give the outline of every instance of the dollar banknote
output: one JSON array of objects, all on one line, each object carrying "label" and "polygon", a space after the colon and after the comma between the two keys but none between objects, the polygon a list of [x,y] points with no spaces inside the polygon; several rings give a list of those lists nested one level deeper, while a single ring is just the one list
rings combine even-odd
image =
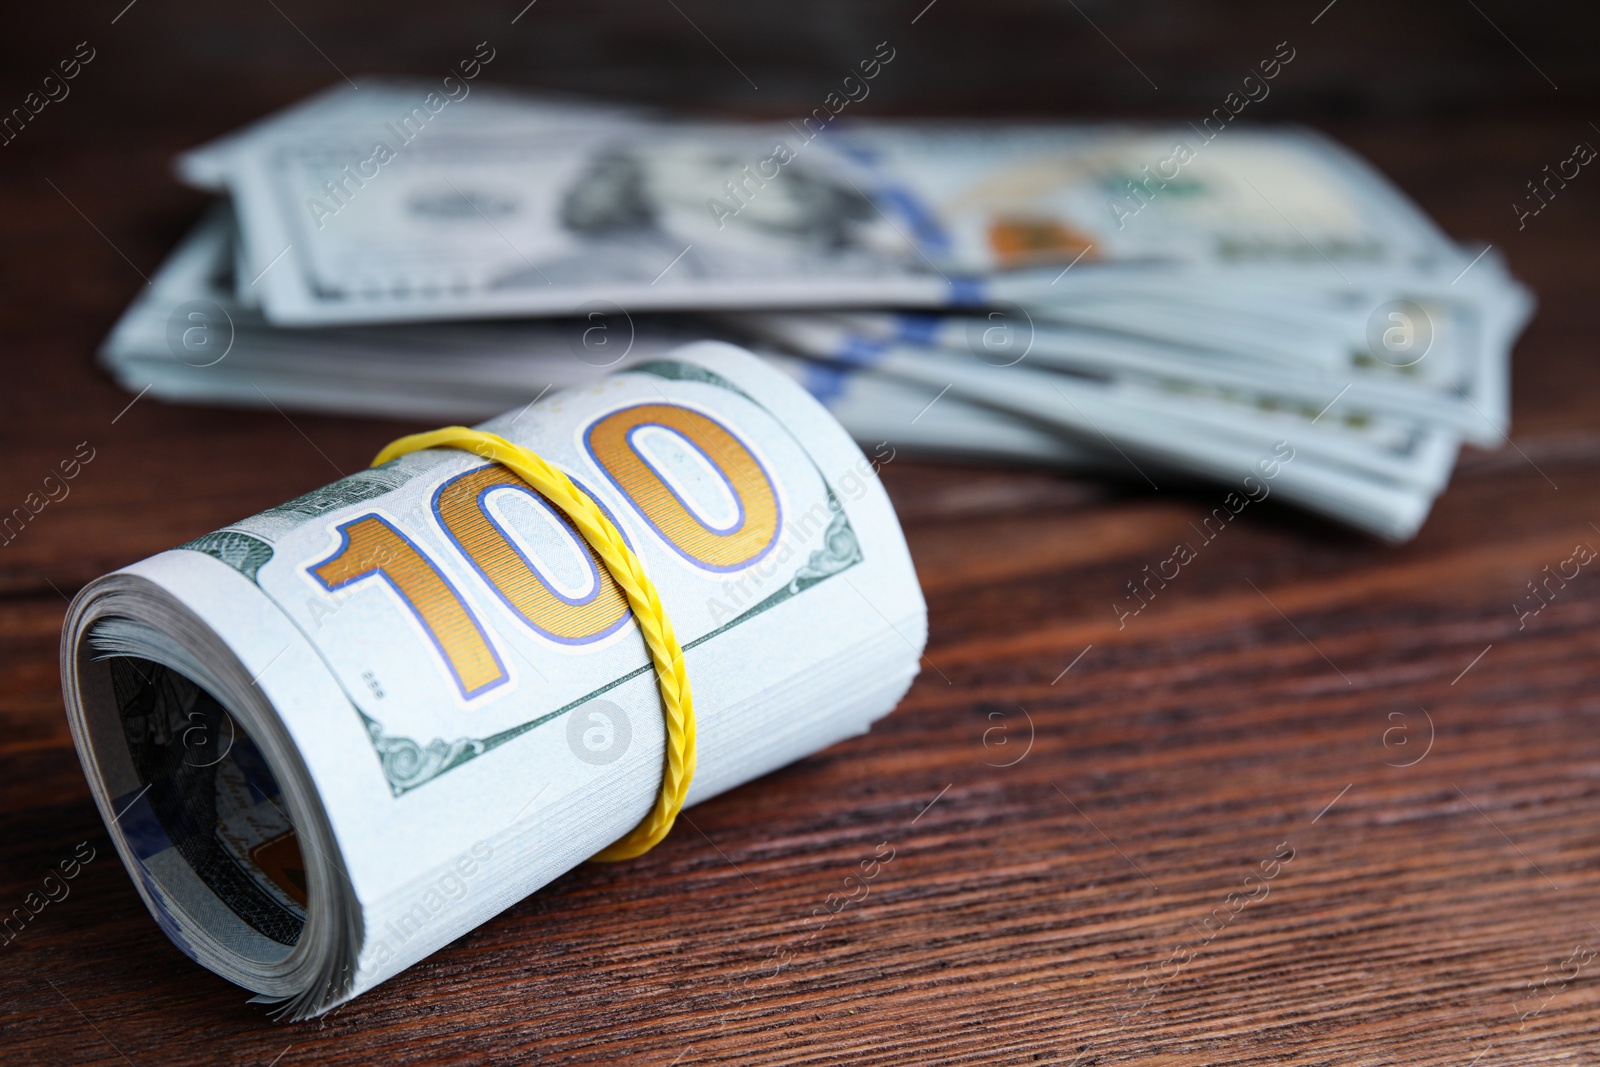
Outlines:
[{"label": "dollar banknote", "polygon": [[[61,638],[64,688],[72,731],[97,804],[148,910],[180,951],[296,1018],[319,1013],[398,973],[629,832],[651,808],[661,784],[665,734],[656,677],[637,625],[610,575],[560,512],[510,471],[463,450],[433,449],[393,459],[94,581],[74,599]],[[707,342],[671,351],[498,417],[482,425],[552,461],[613,520],[652,577],[682,644],[698,719],[699,764],[687,800],[694,804],[866,728],[896,705],[917,671],[926,632],[925,608],[897,520],[871,461],[795,380],[728,344]]]},{"label": "dollar banknote", "polygon": [[191,153],[179,170],[198,185],[228,190],[241,218],[241,268],[271,322],[301,324],[573,313],[590,301],[608,301],[632,312],[668,308],[973,304],[987,298],[1040,299],[1107,284],[1130,272],[1166,274],[1176,284],[1217,284],[1219,272],[1242,285],[1294,276],[1307,285],[1345,285],[1419,276],[1448,278],[1469,259],[1364,163],[1310,131],[1238,129],[1204,140],[1193,127],[804,120],[775,124],[693,123],[535,99],[519,102],[479,90],[455,104],[426,84],[385,83],[381,92],[333,91],[316,103]]},{"label": "dollar banknote", "polygon": [[[1171,300],[1104,298],[1081,305],[1014,305],[974,313],[928,314],[860,312],[817,316],[847,331],[838,344],[911,342],[959,352],[983,352],[992,363],[1012,357],[1070,373],[1116,374],[1156,383],[1178,383],[1230,396],[1249,397],[1266,408],[1321,406],[1338,393],[1344,410],[1425,421],[1487,448],[1498,445],[1509,426],[1509,386],[1503,354],[1527,315],[1527,302],[1513,299],[1495,307],[1475,300],[1419,294],[1392,299],[1378,294],[1342,294],[1341,304],[1288,310],[1277,304],[1231,311],[1228,321],[1252,337],[1249,343],[1232,341],[1218,330],[1163,328],[1162,314],[1190,310]],[[1371,309],[1386,305],[1392,310],[1379,320],[1384,331],[1419,333],[1427,348],[1425,357],[1395,356],[1366,336]],[[1337,360],[1302,353],[1307,342],[1338,350]],[[1297,341],[1273,338],[1277,330]]]},{"label": "dollar banknote", "polygon": [[[696,339],[749,340],[707,316],[629,316],[597,311],[584,317],[291,329],[275,327],[236,297],[232,213],[223,205],[204,218],[155,274],[101,348],[100,361],[130,390],[177,401],[451,420],[487,418],[509,407],[530,404],[551,390],[589,384],[626,360],[650,358]],[[1044,428],[1020,423],[1009,415],[857,367],[829,365],[766,349],[760,355],[808,389],[867,450],[888,449],[892,454],[1028,463],[1075,469],[1101,469],[1099,456]]]},{"label": "dollar banknote", "polygon": [[857,337],[822,316],[772,313],[740,320],[820,359],[844,366],[867,365],[887,376],[1009,412],[1065,434],[1085,448],[1103,448],[1106,461],[1119,456],[1128,475],[1156,485],[1150,471],[1183,473],[1234,485],[1253,474],[1264,455],[1294,455],[1293,465],[1273,463],[1278,495],[1393,541],[1413,536],[1452,466],[1459,440],[1449,432],[1423,424],[1358,415],[1327,415],[1341,398],[1335,393],[1322,408],[1265,408],[1246,397],[1162,387],[1122,375],[1069,375],[1022,364],[1020,352],[1007,352],[994,364],[946,349],[898,339],[887,343]]}]

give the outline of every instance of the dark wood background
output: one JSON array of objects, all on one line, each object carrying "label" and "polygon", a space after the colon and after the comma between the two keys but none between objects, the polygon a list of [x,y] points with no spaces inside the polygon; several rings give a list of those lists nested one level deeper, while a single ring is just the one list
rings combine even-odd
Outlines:
[{"label": "dark wood background", "polygon": [[[1600,575],[1587,568],[1521,629],[1511,604],[1581,541],[1600,546],[1600,371],[1593,344],[1600,177],[1585,173],[1519,233],[1511,207],[1527,181],[1600,132],[1596,13],[1553,3],[1131,3],[735,4],[728,0],[540,1],[510,25],[522,3],[111,2],[10,11],[0,45],[0,108],[10,108],[82,39],[98,51],[71,91],[0,151],[0,511],[16,506],[80,440],[96,450],[80,477],[0,554],[0,911],[15,907],[82,840],[100,856],[0,954],[0,1063],[585,1063],[1522,1064],[1600,1061],[1600,732]],[[1121,631],[1108,605],[1213,503],[1205,492],[1139,490],[1040,473],[894,461],[885,470],[930,602],[930,664],[901,708],[872,732],[695,809],[668,842],[633,864],[582,867],[399,977],[321,1021],[283,1026],[170,947],[142,907],[89,800],[62,714],[56,648],[66,598],[89,579],[328,481],[413,424],[135,403],[92,365],[92,351],[203,203],[168,177],[171,154],[355,71],[439,72],[487,38],[498,48],[493,78],[723,111],[780,115],[806,111],[879,39],[900,51],[870,104],[881,113],[1195,116],[1206,112],[1282,39],[1298,54],[1257,117],[1311,121],[1368,155],[1456,236],[1493,241],[1542,304],[1516,355],[1514,448],[1468,453],[1418,539],[1387,548],[1272,505],[1250,511]],[[881,842],[896,852],[870,889],[809,940],[805,920]],[[1269,890],[1205,944],[1198,929],[1260,863],[1292,848]]]}]

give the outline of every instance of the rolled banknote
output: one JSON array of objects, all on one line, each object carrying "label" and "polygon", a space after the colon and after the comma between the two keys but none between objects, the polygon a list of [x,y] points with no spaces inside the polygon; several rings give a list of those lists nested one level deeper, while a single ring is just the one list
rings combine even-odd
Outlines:
[{"label": "rolled banknote", "polygon": [[[75,599],[62,630],[62,675],[70,726],[96,803],[145,904],[171,940],[194,960],[298,1019],[318,1014],[391,977],[627,834],[650,810],[662,785],[665,731],[656,677],[635,619],[606,569],[560,511],[506,468],[453,448],[407,454],[91,582]],[[693,344],[482,424],[558,467],[612,519],[654,583],[682,645],[698,720],[698,766],[686,802],[701,801],[866,728],[895,705],[916,673],[926,634],[926,610],[895,514],[868,461],[829,414],[790,378],[728,344]]]}]

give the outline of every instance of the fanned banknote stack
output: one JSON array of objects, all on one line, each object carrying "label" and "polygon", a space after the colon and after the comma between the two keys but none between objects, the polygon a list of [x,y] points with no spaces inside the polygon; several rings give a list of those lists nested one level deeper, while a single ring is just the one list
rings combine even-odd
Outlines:
[{"label": "fanned banknote stack", "polygon": [[1306,129],[1232,125],[1230,111],[1166,126],[867,120],[849,110],[894,59],[887,47],[863,64],[854,90],[788,122],[735,125],[492,89],[463,75],[432,83],[373,80],[334,89],[180,159],[184,180],[227,196],[168,262],[109,338],[102,358],[127,387],[177,399],[440,418],[481,417],[698,337],[744,342],[805,386],[864,444],[880,449],[1087,470],[1137,483],[1217,482],[1219,498],[1249,485],[1389,540],[1411,537],[1448,481],[1461,443],[1497,448],[1509,432],[1508,353],[1533,304],[1491,248],[1458,246],[1368,164]]}]

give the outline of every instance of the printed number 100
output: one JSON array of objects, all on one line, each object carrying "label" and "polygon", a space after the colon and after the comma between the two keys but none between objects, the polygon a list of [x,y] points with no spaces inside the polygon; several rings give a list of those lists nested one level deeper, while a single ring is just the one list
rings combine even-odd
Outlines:
[{"label": "printed number 100", "polygon": [[[775,545],[781,525],[780,503],[771,478],[751,450],[736,434],[706,414],[673,404],[649,403],[616,410],[593,423],[584,434],[586,450],[601,474],[620,491],[657,539],[698,568],[721,573],[740,570],[757,562]],[[451,545],[521,624],[548,639],[573,646],[598,641],[624,626],[629,615],[625,597],[590,548],[544,497],[503,466],[489,464],[450,478],[434,491],[432,512]],[[333,553],[306,569],[330,593],[372,579],[384,580],[417,619],[463,697],[471,700],[506,682],[509,676],[483,625],[456,586],[420,546],[375,512],[339,524],[340,543]],[[491,493],[520,492],[548,511],[586,560],[591,576],[589,593],[569,598],[509,537],[486,505]],[[664,431],[690,450],[722,481],[734,505],[735,519],[726,526],[714,526],[692,510],[641,449],[636,436],[648,430]]]}]

